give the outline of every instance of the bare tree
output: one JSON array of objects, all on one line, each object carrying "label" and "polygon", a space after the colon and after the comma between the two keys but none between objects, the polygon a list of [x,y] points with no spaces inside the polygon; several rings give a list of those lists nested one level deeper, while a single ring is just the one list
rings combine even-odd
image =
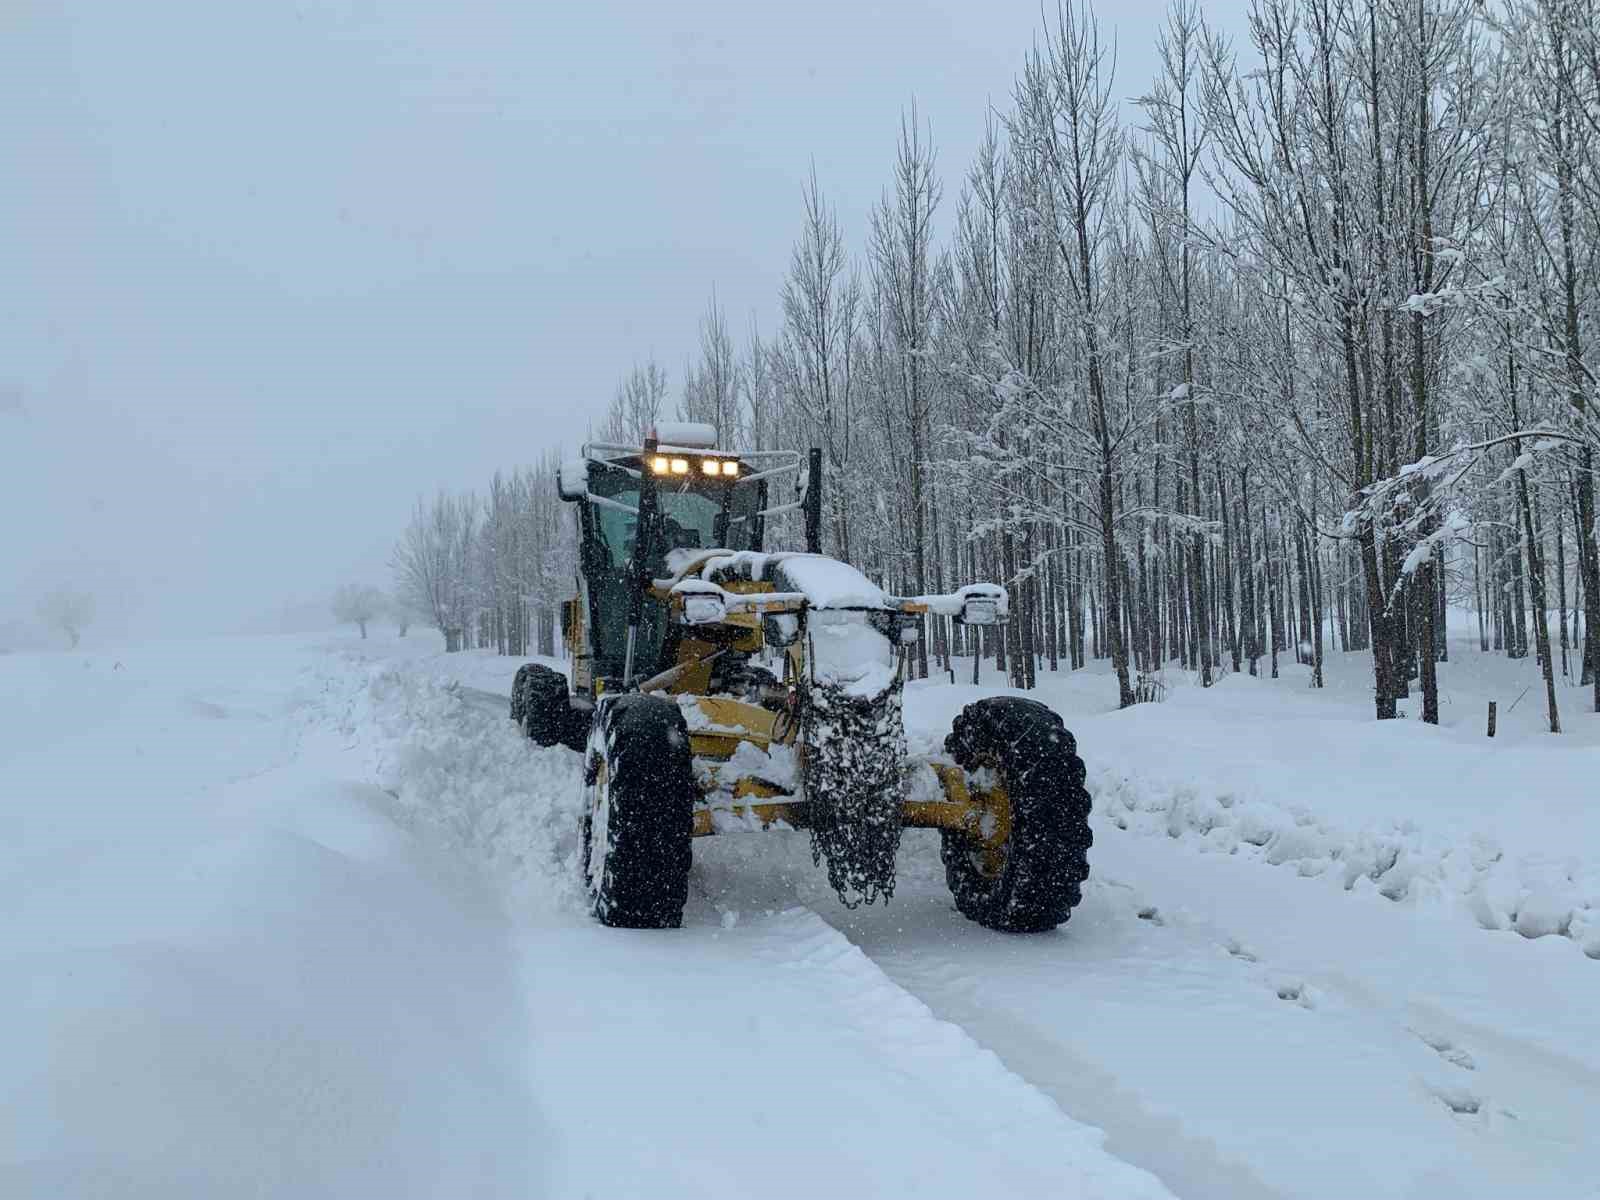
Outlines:
[{"label": "bare tree", "polygon": [[1047,174],[1052,238],[1061,269],[1072,332],[1072,347],[1087,394],[1087,431],[1094,462],[1096,512],[1101,545],[1104,638],[1118,678],[1120,706],[1134,703],[1122,623],[1122,570],[1117,538],[1117,500],[1123,443],[1129,431],[1127,412],[1117,412],[1108,387],[1103,329],[1107,322],[1103,252],[1109,217],[1119,198],[1115,192],[1124,149],[1112,93],[1114,69],[1100,40],[1097,22],[1087,8],[1075,2],[1062,5],[1041,53],[1034,56],[1018,89],[1018,116],[1014,135],[1026,140]]},{"label": "bare tree", "polygon": [[635,363],[619,385],[608,412],[603,434],[607,440],[624,444],[640,444],[659,417],[668,389],[667,373],[651,358],[642,365]]},{"label": "bare tree", "polygon": [[478,505],[472,494],[454,495],[441,491],[430,504],[418,499],[411,522],[392,554],[391,566],[395,574],[395,588],[400,596],[444,635],[447,653],[467,647],[475,608],[475,582],[472,569]]},{"label": "bare tree", "polygon": [[823,492],[828,514],[825,538],[841,557],[851,558],[852,492],[850,484],[854,410],[852,389],[859,318],[859,285],[849,270],[849,258],[836,214],[822,196],[813,165],[804,197],[804,219],[781,293],[784,323],[773,357],[776,381],[788,414],[793,441],[822,447],[828,474],[839,483]]},{"label": "bare tree", "polygon": [[[919,595],[928,591],[927,498],[926,471],[930,439],[931,386],[927,358],[932,338],[934,291],[930,275],[932,224],[942,193],[930,134],[919,126],[915,105],[902,116],[892,190],[886,191],[872,215],[869,248],[876,302],[883,314],[888,342],[888,389],[896,401],[884,435],[891,447],[903,431],[908,436],[909,528],[913,587]],[[925,679],[928,671],[926,638],[917,640],[915,655],[916,674]]]},{"label": "bare tree", "polygon": [[745,348],[739,367],[739,380],[743,403],[748,422],[747,448],[760,451],[777,448],[779,444],[777,425],[778,418],[774,377],[771,360],[772,348],[762,340],[754,314],[752,314]]},{"label": "bare tree", "polygon": [[367,625],[383,611],[385,597],[378,588],[365,584],[347,583],[340,586],[334,593],[331,603],[332,613],[340,623],[353,623],[357,625],[364,640],[367,636]]},{"label": "bare tree", "polygon": [[385,599],[384,609],[395,622],[398,636],[403,638],[407,636],[410,625],[415,618],[415,612],[398,591],[391,591]]},{"label": "bare tree", "polygon": [[1195,638],[1203,687],[1212,684],[1213,647],[1204,564],[1208,533],[1202,521],[1200,466],[1202,440],[1199,419],[1203,391],[1196,376],[1196,334],[1193,306],[1193,262],[1196,234],[1192,214],[1192,192],[1207,138],[1203,109],[1196,97],[1200,84],[1201,20],[1194,0],[1175,0],[1156,39],[1161,68],[1150,92],[1139,99],[1160,153],[1138,155],[1136,161],[1145,177],[1144,202],[1153,223],[1167,228],[1176,244],[1176,255],[1157,252],[1166,293],[1177,298],[1177,336],[1165,352],[1176,358],[1189,466],[1188,501],[1196,530],[1189,540],[1191,605],[1196,617]]},{"label": "bare tree", "polygon": [[94,596],[63,584],[41,597],[38,606],[39,617],[46,625],[67,637],[70,648],[76,648],[80,643],[82,632],[94,619],[96,607]]},{"label": "bare tree", "polygon": [[730,446],[738,443],[742,430],[739,377],[740,366],[724,313],[713,290],[700,323],[700,361],[686,370],[684,390],[679,412],[681,419],[709,423],[715,428],[719,445]]}]

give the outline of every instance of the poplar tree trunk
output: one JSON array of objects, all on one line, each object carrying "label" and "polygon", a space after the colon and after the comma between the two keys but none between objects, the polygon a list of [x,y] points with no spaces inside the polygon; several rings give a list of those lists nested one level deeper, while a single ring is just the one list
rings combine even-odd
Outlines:
[{"label": "poplar tree trunk", "polygon": [[[1534,615],[1534,622],[1547,698],[1548,719],[1551,733],[1561,733],[1554,678],[1546,606],[1544,573],[1535,533],[1525,471],[1518,470],[1518,493],[1527,548]],[[1520,441],[1512,441],[1513,453],[1520,456]]]}]

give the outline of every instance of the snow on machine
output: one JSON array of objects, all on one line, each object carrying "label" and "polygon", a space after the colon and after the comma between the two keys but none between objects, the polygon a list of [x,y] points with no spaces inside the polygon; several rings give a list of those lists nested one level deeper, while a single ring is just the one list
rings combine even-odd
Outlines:
[{"label": "snow on machine", "polygon": [[[1007,593],[993,584],[974,584],[947,595],[892,597],[851,566],[821,555],[821,452],[721,452],[710,425],[659,424],[641,447],[591,443],[560,471],[559,492],[576,507],[580,539],[577,596],[562,606],[563,637],[572,658],[568,678],[538,663],[523,666],[514,680],[510,715],[540,745],[565,744],[584,755],[583,869],[594,916],[607,925],[641,929],[680,925],[695,837],[768,829],[805,829],[841,900],[851,906],[891,895],[902,828],[937,827],[948,882],[959,912],[986,927],[1013,932],[1046,931],[1067,920],[1087,875],[1090,800],[1073,736],[1045,705],[1012,696],[978,700],[956,717],[941,754],[910,755],[901,714],[906,654],[930,611],[969,625],[992,624],[1006,615]],[[808,553],[761,553],[767,519],[794,510],[803,512]],[[769,507],[771,484],[788,479],[795,498]]]}]

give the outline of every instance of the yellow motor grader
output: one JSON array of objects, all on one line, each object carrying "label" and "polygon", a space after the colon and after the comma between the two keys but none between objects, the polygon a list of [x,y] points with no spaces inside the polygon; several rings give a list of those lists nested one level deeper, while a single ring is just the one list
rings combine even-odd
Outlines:
[{"label": "yellow motor grader", "polygon": [[[572,665],[566,678],[540,663],[524,665],[514,680],[510,715],[540,745],[564,744],[584,755],[583,873],[594,916],[607,925],[638,928],[676,927],[682,922],[694,838],[773,829],[810,830],[813,852],[846,905],[892,895],[900,833],[906,827],[938,828],[947,879],[959,912],[985,926],[1014,933],[1048,930],[1067,920],[1087,875],[1090,800],[1073,738],[1053,711],[1031,700],[1001,696],[970,703],[955,720],[939,754],[910,755],[901,714],[907,654],[930,611],[972,626],[992,623],[1006,616],[1007,592],[993,584],[974,584],[952,594],[906,598],[887,595],[856,569],[821,554],[821,453],[718,451],[711,426],[658,425],[640,448],[594,442],[560,470],[559,492],[576,507],[580,550],[576,597],[562,606],[563,635]],[[762,553],[766,521],[796,510],[803,513],[807,553]],[[780,480],[794,490],[788,502],[769,503]]]}]

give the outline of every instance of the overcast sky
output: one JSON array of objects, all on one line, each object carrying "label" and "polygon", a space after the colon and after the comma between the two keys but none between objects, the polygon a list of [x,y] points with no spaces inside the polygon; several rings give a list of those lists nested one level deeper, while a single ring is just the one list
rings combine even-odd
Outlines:
[{"label": "overcast sky", "polygon": [[[0,0],[0,518],[0,620],[31,616],[36,593],[62,579],[100,592],[99,636],[239,628],[354,578],[387,584],[386,556],[418,491],[471,487],[555,444],[576,445],[634,358],[654,353],[678,384],[712,285],[741,336],[752,314],[770,334],[811,160],[856,249],[891,164],[902,109],[915,100],[936,141],[950,209],[991,103],[1002,105],[1040,20],[1036,0],[749,3],[540,3],[535,0],[138,0]],[[1119,92],[1137,95],[1155,68],[1151,42],[1165,0],[1100,4],[1103,24],[1120,39]],[[1217,0],[1212,17],[1237,25],[1244,0]]]}]

